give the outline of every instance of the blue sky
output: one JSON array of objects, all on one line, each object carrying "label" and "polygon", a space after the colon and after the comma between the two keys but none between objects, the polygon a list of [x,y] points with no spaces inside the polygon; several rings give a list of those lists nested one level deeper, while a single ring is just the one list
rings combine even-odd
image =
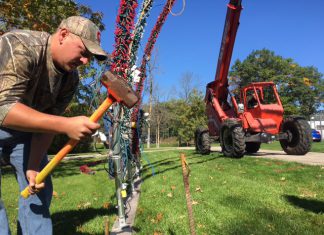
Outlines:
[{"label": "blue sky", "polygon": [[[238,59],[243,60],[254,50],[266,48],[285,58],[291,58],[301,66],[316,66],[320,72],[324,74],[324,0],[282,0],[262,1],[242,0],[243,9],[240,20],[241,24],[238,31],[232,57],[232,62]],[[181,16],[176,16],[169,15],[164,25],[155,45],[158,50],[158,62],[159,71],[156,75],[156,80],[164,94],[167,95],[175,87],[179,88],[180,79],[185,72],[192,72],[197,80],[197,85],[203,92],[207,83],[214,80],[217,61],[227,8],[228,0],[185,0],[185,9]],[[97,0],[80,0],[76,2],[90,6],[94,10],[103,12],[106,29],[101,36],[103,48],[109,52],[113,51],[115,22],[119,4],[118,0],[101,1]],[[146,41],[164,5],[167,0],[155,0],[142,43],[141,52],[145,47]],[[176,0],[173,12],[179,12],[182,8],[183,0]],[[143,2],[139,0],[139,6]]]}]

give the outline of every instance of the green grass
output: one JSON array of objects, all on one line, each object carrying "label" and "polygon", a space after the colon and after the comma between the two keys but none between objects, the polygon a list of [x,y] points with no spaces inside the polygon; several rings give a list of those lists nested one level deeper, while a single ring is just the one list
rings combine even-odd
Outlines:
[{"label": "green grass", "polygon": [[[197,234],[324,234],[324,167],[318,166],[309,166],[293,163],[247,157],[240,159],[234,159],[224,158],[219,152],[214,152],[207,156],[196,155],[193,151],[185,151],[191,172],[190,177],[191,196],[195,204],[193,208]],[[79,173],[79,166],[95,159],[89,160],[72,160],[64,162],[56,169],[53,178],[55,195],[52,203],[51,210],[54,227],[54,234],[104,234],[104,224],[107,216],[111,227],[117,212],[115,208],[116,202],[114,194],[114,181],[108,179],[103,163],[90,168],[96,170],[96,175],[85,175]],[[180,151],[147,152],[143,156],[143,172],[142,177],[144,181],[141,188],[141,195],[134,228],[138,234],[189,234],[189,229],[185,197],[180,160]],[[18,191],[14,176],[8,169],[3,169],[2,192],[3,199],[7,209],[13,234],[15,234],[15,221],[17,217],[17,205]]]},{"label": "green grass", "polygon": [[[80,166],[89,162],[99,161],[97,159],[89,160],[72,160],[61,163],[55,170],[53,177],[54,191],[55,191],[51,206],[51,212],[53,223],[54,234],[104,234],[104,225],[107,217],[110,223],[111,228],[117,212],[115,208],[116,201],[114,194],[115,185],[114,181],[109,179],[104,167],[104,162],[90,168],[96,171],[96,175],[91,175],[81,174],[79,170]],[[10,222],[11,232],[16,235],[16,227],[18,195],[18,187],[15,178],[7,166],[3,171],[2,186],[2,198],[5,204]]]},{"label": "green grass", "polygon": [[[225,158],[217,152],[207,156],[196,155],[193,151],[185,151],[191,171],[190,178],[191,194],[192,198],[197,204],[193,205],[197,234],[324,234],[324,192],[323,167],[317,166],[307,166],[294,163],[252,158],[232,159]],[[185,197],[179,155],[178,151],[146,153],[156,174],[152,176],[152,170],[149,166],[145,166],[143,175],[144,183],[141,189],[142,193],[136,219],[135,227],[139,234],[151,234],[155,232],[165,234],[189,234]]]},{"label": "green grass", "polygon": [[[279,141],[274,141],[273,143],[267,144],[262,144],[261,147],[262,149],[273,150],[282,150],[282,148]],[[317,152],[324,153],[324,143],[323,141],[321,142],[314,142],[312,143],[311,152]]]}]

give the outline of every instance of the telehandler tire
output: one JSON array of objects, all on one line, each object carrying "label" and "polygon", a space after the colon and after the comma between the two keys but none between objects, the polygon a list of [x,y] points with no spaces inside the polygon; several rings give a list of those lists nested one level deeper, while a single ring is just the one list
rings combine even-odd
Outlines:
[{"label": "telehandler tire", "polygon": [[310,151],[312,142],[311,129],[309,125],[305,119],[301,117],[288,117],[286,118],[285,118],[281,125],[280,129],[282,133],[287,133],[288,137],[288,139],[282,139],[281,138],[280,143],[283,149],[287,154],[292,155],[304,155],[308,152]]},{"label": "telehandler tire", "polygon": [[250,154],[257,153],[259,151],[261,144],[262,143],[256,142],[246,142],[246,149],[245,147],[246,153],[252,153]]},{"label": "telehandler tire", "polygon": [[211,143],[208,129],[207,129],[203,127],[198,127],[195,133],[195,143],[196,151],[201,154],[209,154],[210,152],[211,147]]},{"label": "telehandler tire", "polygon": [[228,157],[239,158],[243,157],[244,155],[245,150],[246,146],[245,142],[243,129],[241,125],[235,120],[234,120],[229,119],[225,120],[221,127],[220,140],[220,142],[223,154]]}]

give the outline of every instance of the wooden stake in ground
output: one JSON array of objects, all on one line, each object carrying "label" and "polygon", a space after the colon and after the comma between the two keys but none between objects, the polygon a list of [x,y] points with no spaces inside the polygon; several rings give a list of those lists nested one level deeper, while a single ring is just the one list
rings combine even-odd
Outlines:
[{"label": "wooden stake in ground", "polygon": [[105,235],[109,235],[109,219],[107,216],[105,219]]},{"label": "wooden stake in ground", "polygon": [[192,203],[190,194],[189,179],[189,174],[190,172],[189,167],[186,161],[186,158],[183,152],[180,156],[181,160],[182,168],[184,185],[185,189],[186,198],[188,214],[190,230],[190,234],[193,235],[195,235],[195,225],[192,208]]}]

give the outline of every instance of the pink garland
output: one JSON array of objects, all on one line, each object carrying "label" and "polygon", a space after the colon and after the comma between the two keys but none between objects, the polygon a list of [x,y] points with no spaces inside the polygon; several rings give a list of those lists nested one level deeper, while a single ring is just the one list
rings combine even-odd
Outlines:
[{"label": "pink garland", "polygon": [[129,46],[132,40],[132,35],[131,31],[134,29],[134,25],[135,11],[138,5],[136,0],[120,0],[120,6],[117,17],[116,21],[115,40],[114,50],[112,53],[112,59],[113,61],[111,65],[111,71],[116,73],[125,79],[127,79],[127,70],[129,66],[130,59],[129,52]]}]

